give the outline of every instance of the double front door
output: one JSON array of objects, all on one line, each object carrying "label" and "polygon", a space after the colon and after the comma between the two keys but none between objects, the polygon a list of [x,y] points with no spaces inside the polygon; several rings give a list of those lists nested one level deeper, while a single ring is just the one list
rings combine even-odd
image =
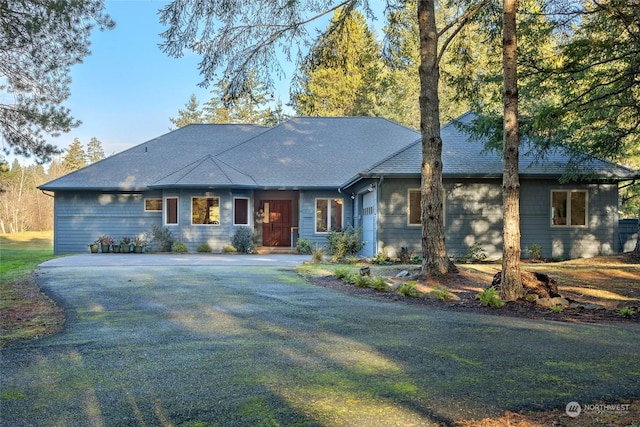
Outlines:
[{"label": "double front door", "polygon": [[261,203],[264,214],[262,226],[262,245],[267,246],[291,246],[292,204],[291,200],[266,200]]}]

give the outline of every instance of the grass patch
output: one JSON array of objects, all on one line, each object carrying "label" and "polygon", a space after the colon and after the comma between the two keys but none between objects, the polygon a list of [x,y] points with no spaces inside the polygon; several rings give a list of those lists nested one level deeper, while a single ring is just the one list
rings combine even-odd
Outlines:
[{"label": "grass patch", "polygon": [[38,264],[54,257],[52,239],[54,233],[50,232],[31,232],[11,234],[0,236],[0,298],[0,309],[2,309],[2,321],[0,327],[0,347],[17,340],[30,339],[36,338],[59,330],[65,320],[62,310],[52,301],[40,291],[31,274]]}]

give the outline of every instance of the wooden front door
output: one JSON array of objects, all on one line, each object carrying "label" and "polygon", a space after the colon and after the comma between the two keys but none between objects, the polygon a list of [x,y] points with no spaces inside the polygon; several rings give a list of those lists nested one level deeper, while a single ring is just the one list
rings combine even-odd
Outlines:
[{"label": "wooden front door", "polygon": [[263,202],[263,206],[265,218],[262,225],[263,229],[263,246],[291,246],[292,204],[290,200],[268,200]]}]

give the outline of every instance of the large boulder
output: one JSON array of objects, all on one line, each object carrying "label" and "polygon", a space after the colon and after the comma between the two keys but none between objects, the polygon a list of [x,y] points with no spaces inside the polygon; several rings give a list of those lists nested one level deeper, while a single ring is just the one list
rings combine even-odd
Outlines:
[{"label": "large boulder", "polygon": [[[533,294],[538,295],[539,298],[549,298],[560,297],[556,281],[545,274],[536,272],[521,271],[521,278],[522,284],[525,290],[525,294]],[[494,275],[491,286],[500,292],[501,288],[501,272],[499,272]]]}]

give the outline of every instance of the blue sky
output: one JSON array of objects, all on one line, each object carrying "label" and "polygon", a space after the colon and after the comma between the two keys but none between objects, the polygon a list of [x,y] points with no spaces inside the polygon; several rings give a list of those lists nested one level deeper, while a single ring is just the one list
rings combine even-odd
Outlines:
[{"label": "blue sky", "polygon": [[[163,41],[159,34],[164,30],[158,19],[157,11],[167,2],[158,0],[120,1],[106,0],[106,11],[116,23],[116,29],[109,31],[93,31],[91,38],[91,55],[71,69],[71,95],[65,105],[72,110],[72,115],[83,122],[81,126],[51,142],[64,149],[77,137],[85,146],[93,136],[100,140],[107,156],[123,150],[168,132],[171,125],[169,118],[177,116],[178,109],[182,109],[193,93],[202,104],[210,98],[209,90],[196,86],[202,79],[198,72],[199,56],[187,54],[178,60],[163,54],[157,45]],[[284,103],[288,102],[288,80],[280,82],[278,95]],[[291,79],[291,73],[287,71],[287,79]]]}]

